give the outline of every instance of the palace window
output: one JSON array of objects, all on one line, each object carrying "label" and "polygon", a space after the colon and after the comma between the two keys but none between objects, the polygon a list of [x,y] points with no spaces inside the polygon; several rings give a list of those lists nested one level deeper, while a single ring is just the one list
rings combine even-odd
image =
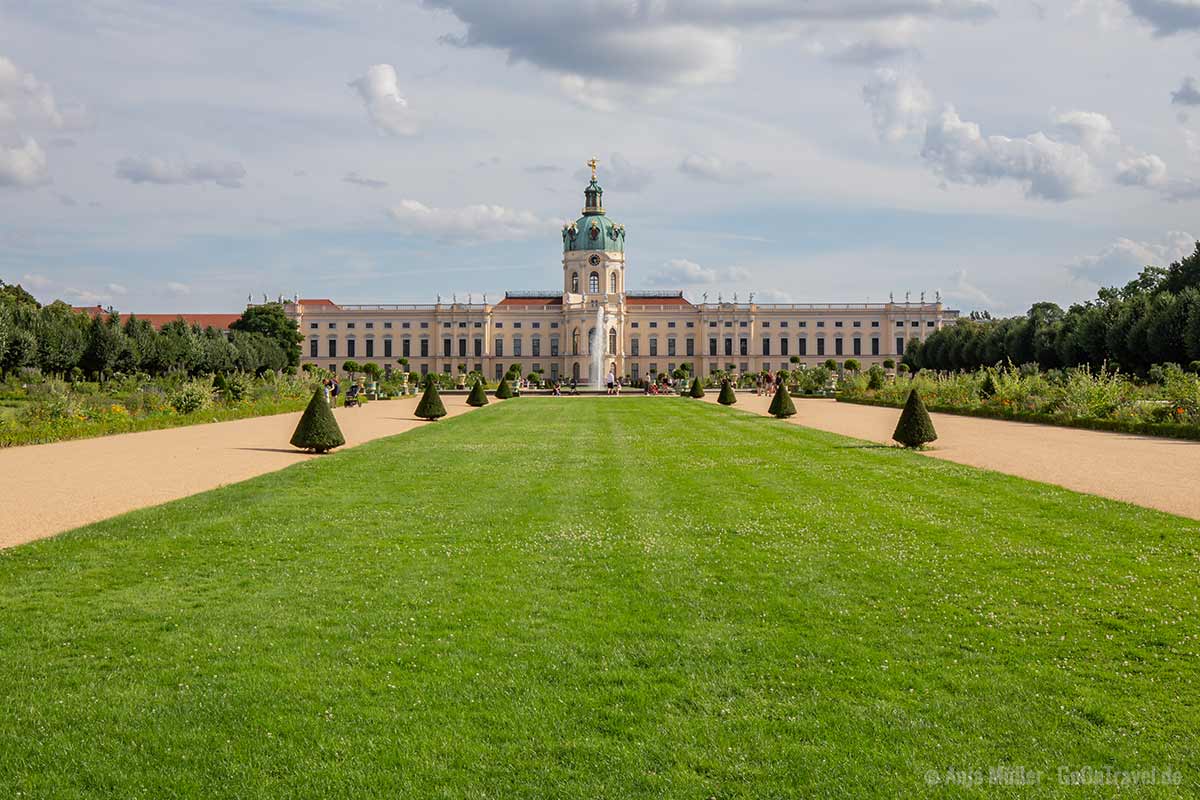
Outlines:
[{"label": "palace window", "polygon": [[676,349],[676,340],[674,337],[670,337],[667,339],[668,351],[668,356],[677,356]]},{"label": "palace window", "polygon": [[640,356],[640,338],[636,336],[633,336],[630,341],[630,356]]},{"label": "palace window", "polygon": [[319,345],[319,340],[315,338],[310,340],[310,357],[315,358],[319,357],[318,351]]},{"label": "palace window", "polygon": [[780,339],[780,355],[785,356],[789,356],[789,339],[785,336]]},{"label": "palace window", "polygon": [[347,358],[356,358],[356,340],[352,337],[347,339]]},{"label": "palace window", "polygon": [[593,294],[599,293],[599,273],[593,271],[589,276],[589,292]]},{"label": "palace window", "polygon": [[853,355],[858,356],[862,356],[862,342],[860,338],[855,338],[853,341]]},{"label": "palace window", "polygon": [[615,272],[610,274],[610,293],[617,293],[617,276]]},{"label": "palace window", "polygon": [[835,339],[835,355],[839,356],[843,355],[843,340],[840,336]]},{"label": "palace window", "polygon": [[513,357],[518,357],[522,356],[522,338],[519,336],[514,336],[512,341],[513,347],[513,351],[512,353]]},{"label": "palace window", "polygon": [[478,358],[483,356],[483,339],[478,337],[474,339],[474,356]]},{"label": "palace window", "polygon": [[695,342],[694,338],[690,337],[685,340],[685,352],[686,356],[691,357],[695,356]]},{"label": "palace window", "polygon": [[405,337],[402,341],[402,356],[407,358],[411,356],[411,340],[409,337]]},{"label": "palace window", "polygon": [[384,357],[390,359],[393,355],[393,341],[390,337],[384,339]]},{"label": "palace window", "polygon": [[615,354],[617,351],[617,333],[615,328],[610,330],[608,338],[608,354]]},{"label": "palace window", "polygon": [[559,354],[559,337],[553,334],[550,338],[550,355],[556,358]]},{"label": "palace window", "polygon": [[503,348],[504,341],[502,337],[496,337],[494,344],[493,356],[498,357],[504,357],[504,346]]},{"label": "palace window", "polygon": [[467,353],[467,338],[459,338],[458,343],[458,353],[459,357],[466,357]]},{"label": "palace window", "polygon": [[904,337],[896,337],[896,354],[902,356],[904,352],[904,347],[905,341]]},{"label": "palace window", "polygon": [[873,337],[871,340],[871,356],[880,356],[880,339],[877,337]]},{"label": "palace window", "polygon": [[365,324],[365,328],[368,329],[373,329],[374,327],[374,323],[372,322],[366,322]]},{"label": "palace window", "polygon": [[429,338],[422,338],[420,341],[420,358],[429,358]]},{"label": "palace window", "polygon": [[651,336],[649,339],[649,356],[658,356],[658,340],[656,336]]},{"label": "palace window", "polygon": [[318,329],[319,327],[319,323],[313,322],[314,323],[310,323],[310,329]]},{"label": "palace window", "polygon": [[448,337],[443,339],[443,357],[452,357],[452,339]]},{"label": "palace window", "polygon": [[762,356],[771,356],[770,338],[768,337],[763,337],[762,342]]},{"label": "palace window", "polygon": [[374,338],[367,338],[365,341],[365,356],[368,358],[374,358],[374,348],[375,342]]},{"label": "palace window", "polygon": [[718,356],[718,340],[714,337],[709,337],[709,356]]},{"label": "palace window", "polygon": [[748,338],[742,337],[739,341],[739,354],[743,356],[747,356],[749,348],[748,345]]},{"label": "palace window", "polygon": [[733,356],[733,339],[730,337],[726,337],[724,341],[724,354],[727,356]]},{"label": "palace window", "polygon": [[328,341],[328,358],[337,358],[337,342],[336,338],[331,337]]},{"label": "palace window", "polygon": [[536,335],[531,337],[531,355],[534,357],[540,357],[541,353],[541,337]]},{"label": "palace window", "polygon": [[816,355],[821,356],[825,355],[825,337],[818,337],[816,341],[817,341],[817,351]]},{"label": "palace window", "polygon": [[807,356],[807,341],[808,343],[807,337],[800,337],[798,341],[798,356]]}]

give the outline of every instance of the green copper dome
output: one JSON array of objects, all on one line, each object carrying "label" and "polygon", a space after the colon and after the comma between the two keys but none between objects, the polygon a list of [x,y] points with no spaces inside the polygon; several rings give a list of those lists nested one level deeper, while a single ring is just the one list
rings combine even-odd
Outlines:
[{"label": "green copper dome", "polygon": [[564,252],[597,251],[624,252],[625,232],[624,226],[608,218],[604,213],[602,202],[603,190],[593,177],[585,191],[585,204],[583,215],[576,222],[564,225],[562,233]]}]

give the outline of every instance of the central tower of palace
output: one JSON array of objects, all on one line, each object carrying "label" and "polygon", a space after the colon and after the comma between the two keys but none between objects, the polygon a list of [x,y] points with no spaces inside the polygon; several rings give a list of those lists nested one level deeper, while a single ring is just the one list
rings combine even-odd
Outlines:
[{"label": "central tower of palace", "polygon": [[603,190],[597,181],[597,160],[593,158],[588,163],[593,175],[584,192],[585,202],[581,217],[574,222],[564,225],[562,232],[563,246],[564,302],[609,305],[618,305],[625,290],[625,227],[607,217],[603,205]]}]

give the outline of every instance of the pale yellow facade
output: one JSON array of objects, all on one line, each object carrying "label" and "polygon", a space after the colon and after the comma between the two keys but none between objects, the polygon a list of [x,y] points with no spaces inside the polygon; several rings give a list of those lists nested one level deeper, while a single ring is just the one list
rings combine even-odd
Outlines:
[{"label": "pale yellow facade", "polygon": [[[623,227],[607,220],[599,203],[599,187],[592,181],[596,192],[579,223],[564,227],[563,240],[579,247],[589,226],[613,225],[608,232],[621,237],[613,249],[563,250],[561,290],[542,292],[509,292],[500,302],[441,302],[425,305],[346,305],[327,300],[296,300],[285,307],[303,334],[301,361],[337,371],[346,360],[375,363],[388,371],[399,368],[399,359],[408,358],[408,369],[416,373],[475,371],[496,380],[513,364],[519,363],[522,375],[540,371],[545,378],[594,384],[597,359],[601,378],[610,371],[632,382],[691,363],[699,375],[725,369],[741,373],[793,368],[793,357],[808,366],[855,358],[865,367],[900,358],[906,343],[956,321],[960,313],[937,302],[894,302],[875,304],[766,304],[750,302],[689,303],[682,292],[628,292]],[[592,239],[606,243],[606,237],[591,229]],[[600,348],[602,359],[592,357],[593,348]]]}]

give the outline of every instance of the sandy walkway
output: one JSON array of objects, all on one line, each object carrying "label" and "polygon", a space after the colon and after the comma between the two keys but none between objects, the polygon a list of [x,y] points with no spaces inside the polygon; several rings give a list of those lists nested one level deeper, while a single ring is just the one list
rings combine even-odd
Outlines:
[{"label": "sandy walkway", "polygon": [[[927,455],[967,465],[988,469],[1193,518],[1200,520],[1200,442],[1193,442],[940,414],[931,414],[939,437]],[[788,422],[879,443],[889,443],[901,410],[841,403],[832,400],[796,399],[797,415]],[[766,415],[771,398],[739,393],[735,408]],[[716,402],[716,392],[709,392],[706,401]]]},{"label": "sandy walkway", "polygon": [[[288,443],[301,413],[297,413],[33,446],[0,449],[0,549],[51,535],[139,508],[162,503],[277,470],[315,456],[293,449]],[[430,423],[413,418],[418,397],[370,403],[360,409],[336,409],[336,415],[349,447]],[[469,411],[465,395],[442,397],[450,417]]]}]

